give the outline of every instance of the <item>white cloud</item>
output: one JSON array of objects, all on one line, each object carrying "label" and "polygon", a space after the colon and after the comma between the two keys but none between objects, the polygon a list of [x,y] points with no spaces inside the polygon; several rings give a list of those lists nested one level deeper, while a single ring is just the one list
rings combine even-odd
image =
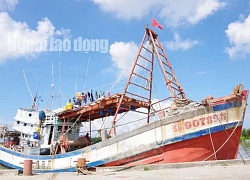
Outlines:
[{"label": "white cloud", "polygon": [[190,40],[190,39],[183,40],[179,35],[180,34],[175,33],[174,36],[174,41],[171,41],[165,42],[167,48],[171,50],[176,50],[180,49],[185,50],[192,48],[193,46],[198,44],[198,41],[194,40]]},{"label": "white cloud", "polygon": [[225,50],[229,55],[231,59],[236,59],[245,58],[247,54],[250,54],[250,13],[249,15],[245,20],[241,14],[240,16],[240,20],[234,22],[229,24],[228,27],[228,28],[225,32],[229,40],[231,47],[227,47]]},{"label": "white cloud", "polygon": [[72,30],[62,28],[61,30],[57,30],[55,33],[56,35],[64,37],[62,38],[64,39],[71,39],[72,36],[70,32]]},{"label": "white cloud", "polygon": [[18,3],[18,0],[0,0],[0,11],[8,11],[13,10]]},{"label": "white cloud", "polygon": [[0,15],[0,64],[7,60],[11,59],[11,60],[23,57],[28,58],[35,57],[42,52],[43,49],[47,48],[47,40],[54,35],[55,28],[52,23],[48,18],[44,18],[43,20],[38,22],[37,28],[36,30],[30,29],[28,25],[24,22],[18,22],[14,20],[5,12],[1,12]]},{"label": "white cloud", "polygon": [[131,68],[132,64],[134,61],[138,52],[138,46],[133,42],[116,42],[112,44],[111,43],[109,52],[114,65],[118,70],[117,77],[118,75],[118,78],[124,77],[129,75]]},{"label": "white cloud", "polygon": [[167,1],[165,5],[161,10],[160,13],[160,17],[164,18],[167,25],[170,26],[176,27],[181,25],[192,24],[192,25],[197,23],[211,15],[216,11],[223,8],[225,5],[225,3],[221,2],[218,0],[196,0],[198,1],[190,0],[183,1],[181,0],[177,0],[173,1]]},{"label": "white cloud", "polygon": [[188,24],[195,24],[211,15],[216,11],[225,7],[225,3],[218,0],[184,0],[186,1],[180,0],[174,0],[176,1],[168,0],[163,1],[161,0],[143,0],[145,1],[139,0],[128,0],[124,1],[116,0],[91,0],[100,7],[100,9],[106,12],[113,13],[116,18],[123,19],[140,19],[145,16],[150,15],[162,18],[167,26],[177,27],[178,26]]},{"label": "white cloud", "polygon": [[151,8],[157,4],[157,2],[161,2],[158,0],[153,1],[151,0],[144,0],[143,2],[140,0],[128,0],[124,1],[116,0],[92,0],[95,4],[99,5],[100,9],[101,9],[106,12],[114,13],[117,18],[126,19],[131,19],[133,18],[140,19],[145,15],[146,15],[150,12]]}]

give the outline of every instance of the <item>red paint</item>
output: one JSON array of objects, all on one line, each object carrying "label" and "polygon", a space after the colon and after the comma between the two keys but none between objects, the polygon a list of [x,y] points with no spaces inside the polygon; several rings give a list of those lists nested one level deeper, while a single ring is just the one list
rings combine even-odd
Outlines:
[{"label": "red paint", "polygon": [[212,118],[213,117],[209,116],[206,118],[207,124],[209,124],[213,123]]},{"label": "red paint", "polygon": [[189,120],[185,120],[184,123],[181,121],[174,123],[172,127],[173,128],[173,132],[176,133],[182,132],[186,129],[187,130],[193,127],[195,128],[204,126],[210,124],[215,123],[219,121],[220,122],[227,121],[226,114],[221,112],[222,113],[210,115],[207,116],[207,115],[198,119]]},{"label": "red paint", "polygon": [[200,121],[202,126],[206,125],[205,124],[205,122],[206,118],[202,117],[204,118],[200,118],[199,121]]},{"label": "red paint", "polygon": [[[155,164],[175,163],[184,162],[189,162],[209,160],[214,160],[216,159],[214,155],[212,155],[214,152],[210,137],[209,135],[205,135],[200,137],[167,145],[156,149],[139,154],[135,156],[124,159],[111,162],[106,164],[105,166],[132,165]],[[216,153],[217,160],[235,159],[237,155],[242,126],[241,126],[236,129],[234,133],[224,146]],[[215,133],[211,134],[215,150],[220,148],[223,143],[227,140],[229,135],[233,132],[233,129],[228,129],[228,130]],[[212,156],[209,158],[207,157]]]},{"label": "red paint", "polygon": [[183,128],[182,126],[182,122],[176,122],[178,123],[174,123],[173,127],[174,133],[181,132],[182,132]]},{"label": "red paint", "polygon": [[188,122],[188,121],[184,123],[185,129],[190,129],[192,126],[191,122]]},{"label": "red paint", "polygon": [[156,163],[160,162],[164,160],[164,158],[162,154],[161,155],[157,155],[150,157],[137,161],[126,164],[128,166],[132,166],[144,164],[158,164]]},{"label": "red paint", "polygon": [[32,175],[32,160],[24,160],[24,161],[23,165],[24,163],[23,168],[23,174],[24,176],[28,176]]},{"label": "red paint", "polygon": [[247,90],[243,90],[241,95],[244,96],[244,100],[247,98],[249,91]]},{"label": "red paint", "polygon": [[193,123],[192,123],[194,127],[198,127],[199,125],[199,121],[197,120],[193,120]]}]

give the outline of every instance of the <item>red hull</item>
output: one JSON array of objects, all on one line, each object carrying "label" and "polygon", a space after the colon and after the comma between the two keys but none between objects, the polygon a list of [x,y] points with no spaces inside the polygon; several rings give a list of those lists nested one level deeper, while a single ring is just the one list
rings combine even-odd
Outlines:
[{"label": "red hull", "polygon": [[[155,163],[155,164],[187,162],[201,161],[208,160],[218,160],[235,159],[237,156],[238,149],[242,127],[243,126],[239,126],[232,135],[233,129],[233,128],[223,131],[218,132],[211,134],[211,139],[209,135],[205,135],[200,137],[171,144],[167,145],[161,147],[132,157],[107,163],[105,166],[111,166],[126,165],[131,166],[136,165],[151,164]],[[214,156],[214,149],[218,152]],[[232,134],[230,138],[229,137]],[[214,146],[213,150],[213,144]]]}]

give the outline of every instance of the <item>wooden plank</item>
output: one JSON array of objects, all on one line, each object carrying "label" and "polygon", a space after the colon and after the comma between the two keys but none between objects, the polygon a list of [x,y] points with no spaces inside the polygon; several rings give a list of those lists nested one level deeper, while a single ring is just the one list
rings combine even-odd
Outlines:
[{"label": "wooden plank", "polygon": [[[112,115],[110,114],[115,112],[118,106],[119,99],[121,96],[121,94],[116,94],[111,96],[103,98],[89,104],[85,105],[82,106],[77,109],[68,110],[57,114],[58,115],[60,120],[68,119],[75,119],[80,118],[80,120],[78,120],[82,122],[85,121],[92,120],[105,117],[108,115],[110,116]],[[134,107],[133,109],[142,108],[146,108],[148,107],[148,103],[140,100],[136,100],[136,99],[130,97],[124,96],[124,97],[121,104],[127,107],[127,109],[123,109],[123,113],[131,110],[131,106],[135,106]],[[100,114],[100,110],[105,112],[104,115]],[[112,112],[108,112],[109,108],[113,109]]]}]

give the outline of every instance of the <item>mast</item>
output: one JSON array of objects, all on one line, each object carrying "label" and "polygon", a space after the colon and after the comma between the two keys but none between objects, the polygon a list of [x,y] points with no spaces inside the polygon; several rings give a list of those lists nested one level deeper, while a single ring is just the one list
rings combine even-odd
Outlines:
[{"label": "mast", "polygon": [[77,66],[76,68],[76,72],[75,77],[76,79],[75,92],[79,91],[77,89]]},{"label": "mast", "polygon": [[[117,104],[117,108],[112,122],[111,127],[108,133],[110,135],[112,132],[114,137],[116,135],[115,126],[117,116],[121,108],[124,97],[132,97],[143,101],[148,104],[147,111],[147,123],[149,123],[150,111],[153,105],[157,104],[170,99],[174,100],[178,98],[182,99],[186,98],[184,91],[177,79],[171,65],[161,44],[157,34],[147,27],[146,27],[144,35],[137,55],[134,61],[131,72],[128,79],[122,95]],[[155,59],[157,59],[161,70],[164,77],[166,87],[167,87],[170,95],[166,98],[155,103],[152,103],[152,90],[153,74]],[[138,89],[144,90],[144,93],[138,93]],[[145,76],[140,75],[139,72],[144,72]],[[145,83],[140,83],[136,79],[138,79]]]},{"label": "mast", "polygon": [[61,107],[60,97],[61,91],[60,87],[61,89],[60,85],[61,86],[60,72],[61,74],[60,69],[60,52],[59,50],[58,61],[59,65],[58,69],[59,67],[58,74],[58,99],[59,107]]},{"label": "mast", "polygon": [[53,96],[52,101],[52,109],[54,109],[54,97],[55,99],[54,94],[54,80],[55,82],[54,77],[54,70],[53,61],[52,64],[52,86],[51,84],[52,92],[52,98]]},{"label": "mast", "polygon": [[85,86],[88,73],[89,64],[90,60],[90,56],[89,56],[87,64],[87,66],[86,70],[85,75],[83,75],[84,80],[83,85],[83,92],[85,90]]},{"label": "mast", "polygon": [[38,105],[37,104],[37,97],[39,86],[38,84],[35,96],[33,100],[33,102],[32,109],[35,110],[36,109]]},{"label": "mast", "polygon": [[33,110],[36,105],[35,99],[34,98],[31,92],[28,82],[26,77],[25,70],[23,70],[23,73],[26,84],[27,87],[29,92],[32,99],[32,108]]}]

